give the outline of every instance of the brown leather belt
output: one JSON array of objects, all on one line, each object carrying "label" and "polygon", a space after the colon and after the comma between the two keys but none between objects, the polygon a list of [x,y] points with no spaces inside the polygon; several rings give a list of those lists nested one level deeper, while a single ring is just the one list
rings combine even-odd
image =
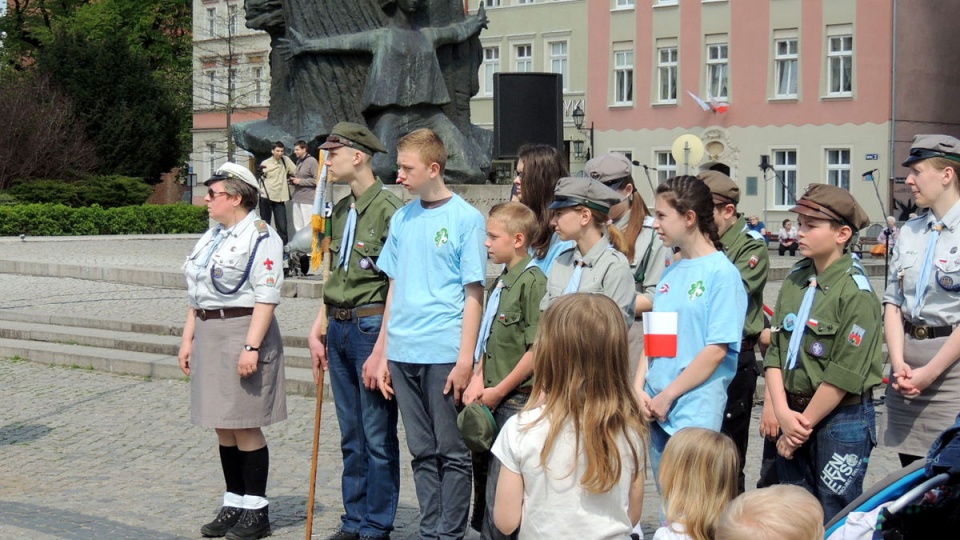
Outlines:
[{"label": "brown leather belt", "polygon": [[233,308],[196,309],[195,310],[195,314],[201,321],[205,321],[209,319],[228,319],[252,315],[254,311],[254,308],[241,307],[235,307]]},{"label": "brown leather belt", "polygon": [[[786,392],[788,406],[793,410],[802,413],[812,400],[812,396],[802,396]],[[872,397],[870,391],[863,394],[855,394],[847,393],[837,406],[844,406],[855,405],[863,403],[867,398]]]},{"label": "brown leather belt", "polygon": [[359,318],[385,314],[385,304],[372,304],[355,308],[346,308],[335,306],[330,304],[326,304],[326,310],[327,316],[338,321],[348,321]]},{"label": "brown leather belt", "polygon": [[904,320],[904,330],[907,335],[919,340],[946,337],[952,334],[954,327],[949,325],[941,326],[930,326],[916,325]]}]

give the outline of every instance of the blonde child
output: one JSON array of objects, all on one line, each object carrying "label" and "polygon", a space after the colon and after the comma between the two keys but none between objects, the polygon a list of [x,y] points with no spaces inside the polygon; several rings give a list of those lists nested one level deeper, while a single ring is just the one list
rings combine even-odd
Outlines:
[{"label": "blonde child", "polygon": [[641,515],[644,483],[644,450],[647,433],[636,397],[627,381],[628,365],[627,327],[616,304],[604,295],[577,293],[561,297],[542,315],[533,350],[535,400],[531,400],[526,409],[506,422],[492,450],[502,464],[497,488],[494,512],[496,526],[507,535],[519,529],[519,539],[566,538],[627,539]]},{"label": "blonde child", "polygon": [[791,485],[778,485],[747,492],[734,499],[726,508],[717,524],[715,540],[823,540],[825,532],[823,522],[823,510],[818,500],[805,489]]},{"label": "blonde child", "polygon": [[686,428],[676,433],[667,444],[663,454],[659,478],[664,512],[668,525],[658,529],[653,540],[713,540],[717,522],[725,506],[738,495],[738,482],[739,458],[735,444],[728,436],[715,431],[699,428]]}]

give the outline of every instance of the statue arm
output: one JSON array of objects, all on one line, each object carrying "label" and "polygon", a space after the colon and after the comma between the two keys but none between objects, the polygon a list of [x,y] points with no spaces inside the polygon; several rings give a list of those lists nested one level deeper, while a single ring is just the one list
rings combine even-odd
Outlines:
[{"label": "statue arm", "polygon": [[426,30],[432,39],[435,46],[439,46],[454,43],[460,43],[465,41],[472,36],[478,33],[483,28],[487,28],[488,20],[482,3],[477,14],[466,18],[463,22],[438,28],[431,28]]},{"label": "statue arm", "polygon": [[307,39],[294,29],[288,29],[289,38],[279,38],[277,47],[282,57],[288,60],[305,53],[349,53],[372,52],[380,31],[358,33]]}]

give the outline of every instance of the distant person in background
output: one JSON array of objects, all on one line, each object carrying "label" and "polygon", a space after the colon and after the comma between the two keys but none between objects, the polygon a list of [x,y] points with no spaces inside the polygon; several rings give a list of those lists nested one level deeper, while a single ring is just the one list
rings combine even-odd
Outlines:
[{"label": "distant person in background", "polygon": [[317,159],[308,153],[306,141],[300,140],[294,144],[294,154],[296,158],[296,168],[294,174],[290,175],[289,180],[293,187],[291,198],[293,205],[293,212],[294,232],[298,231],[304,227],[312,225],[312,217],[316,186],[316,180],[318,176],[319,164]]},{"label": "distant person in background", "polygon": [[885,246],[887,250],[892,249],[899,235],[899,229],[896,225],[896,219],[892,216],[887,216],[886,221],[886,227],[882,229],[877,239],[878,243]]},{"label": "distant person in background", "polygon": [[283,143],[277,140],[274,144],[271,157],[261,162],[261,188],[259,204],[259,212],[262,219],[270,224],[272,218],[273,224],[283,244],[286,245],[289,239],[287,225],[286,201],[290,201],[290,190],[287,178],[296,172],[296,166],[285,154],[285,147]]},{"label": "distant person in background", "polygon": [[749,217],[747,223],[747,227],[751,230],[755,231],[762,235],[764,239],[768,245],[767,232],[764,222],[760,221],[758,215],[753,215]]},{"label": "distant person in background", "polygon": [[784,256],[785,252],[789,251],[790,256],[796,256],[798,246],[797,241],[797,229],[794,228],[790,219],[784,219],[782,223],[782,227],[778,233],[778,252],[780,256]]}]

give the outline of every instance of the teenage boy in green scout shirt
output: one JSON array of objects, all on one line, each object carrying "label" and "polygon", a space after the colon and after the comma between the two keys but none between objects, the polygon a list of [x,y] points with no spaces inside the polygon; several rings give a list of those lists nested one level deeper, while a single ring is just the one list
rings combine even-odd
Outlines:
[{"label": "teenage boy in green scout shirt", "polygon": [[859,263],[846,249],[853,235],[871,222],[848,191],[824,184],[811,184],[792,211],[797,212],[799,249],[804,259],[797,263],[783,282],[772,322],[772,341],[764,362],[769,393],[781,431],[777,444],[777,469],[781,483],[802,486],[820,499],[827,522],[860,495],[870,454],[876,443],[875,416],[871,390],[881,382],[881,354],[882,332],[879,301]]},{"label": "teenage boy in green scout shirt", "polygon": [[[517,201],[497,204],[491,209],[486,227],[488,257],[495,263],[505,265],[503,273],[488,289],[488,300],[482,319],[475,356],[478,362],[474,375],[464,395],[465,405],[477,401],[492,409],[497,426],[503,426],[508,419],[522,410],[528,401],[532,385],[533,363],[531,350],[540,316],[539,304],[546,291],[546,276],[532,261],[529,251],[530,242],[537,229],[537,218],[532,210]],[[511,537],[501,533],[494,524],[493,512],[500,461],[489,451],[474,454],[475,506],[474,521],[482,514],[483,520],[480,529],[484,539],[506,539]]]},{"label": "teenage boy in green scout shirt", "polygon": [[755,347],[764,326],[763,313],[763,292],[769,272],[769,258],[768,247],[761,234],[748,228],[744,217],[736,211],[740,198],[740,189],[732,179],[721,171],[703,171],[698,175],[710,188],[714,203],[714,218],[726,256],[736,267],[740,273],[748,298],[748,304],[738,361],[737,370],[727,389],[727,399],[721,431],[731,437],[736,444],[740,458],[738,480],[739,491],[743,494],[745,487],[744,467],[746,459],[752,411],[757,382],[758,370]]},{"label": "teenage boy in green scout shirt", "polygon": [[379,336],[388,289],[388,278],[379,269],[376,262],[387,235],[391,217],[402,204],[399,198],[388,191],[374,174],[371,165],[373,154],[387,151],[366,126],[341,121],[320,148],[327,150],[326,164],[328,177],[332,182],[350,185],[350,194],[333,206],[330,272],[325,284],[323,303],[308,338],[316,380],[321,368],[329,371],[340,429],[343,460],[342,495],[344,506],[340,530],[331,537],[337,540],[387,539],[393,528],[399,494],[399,446],[397,432],[398,409],[395,401],[385,399],[379,391],[365,389],[363,371],[375,370],[376,366],[364,366]]}]

